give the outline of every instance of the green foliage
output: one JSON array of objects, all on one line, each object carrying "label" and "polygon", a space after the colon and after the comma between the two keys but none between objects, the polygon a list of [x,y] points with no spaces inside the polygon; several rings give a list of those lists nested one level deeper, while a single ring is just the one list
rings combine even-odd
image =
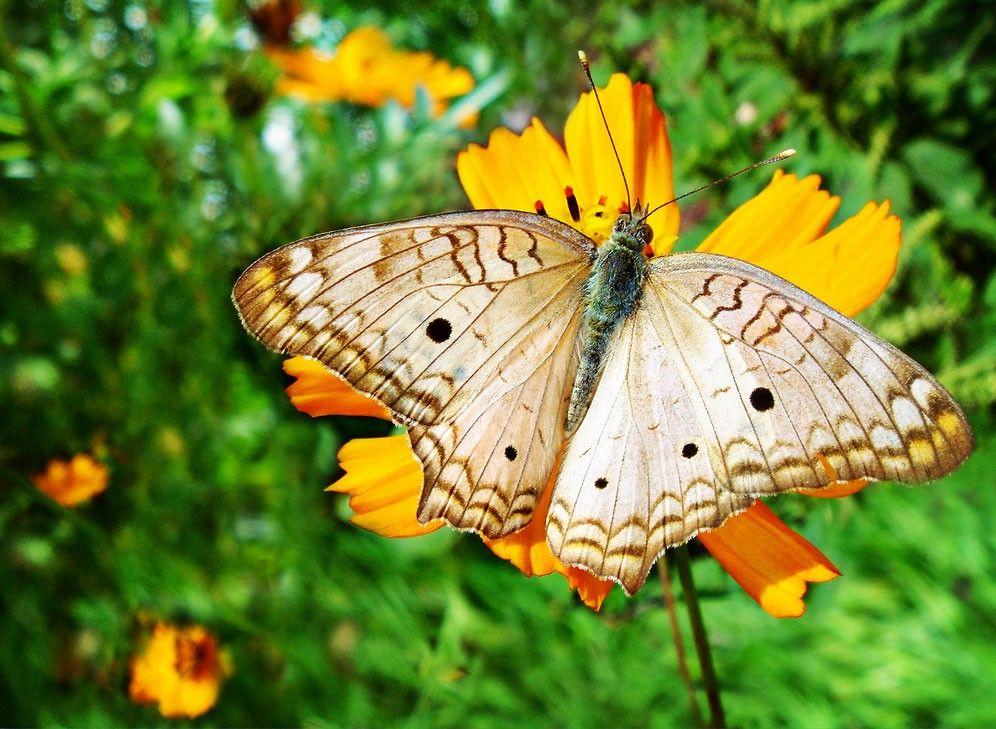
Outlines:
[{"label": "green foliage", "polygon": [[[534,113],[559,130],[581,87],[573,49],[588,49],[598,81],[617,69],[652,84],[669,118],[679,191],[787,146],[800,150],[789,170],[818,173],[843,200],[841,219],[872,199],[890,199],[905,226],[897,281],[863,320],[935,371],[969,410],[980,448],[963,470],[923,491],[882,486],[838,503],[785,497],[773,505],[843,569],[843,579],[812,591],[805,619],[776,622],[757,608],[709,558],[696,561],[729,716],[738,725],[984,726],[996,723],[990,677],[996,673],[992,464],[996,375],[996,209],[994,203],[993,18],[952,0],[605,3],[583,9],[547,0],[394,4],[318,4],[317,44],[330,47],[352,27],[378,23],[405,47],[426,49],[474,72],[481,115],[476,131],[459,130],[450,117],[431,119],[425,99],[415,110],[298,103],[274,95],[277,72],[252,45],[243,6],[230,0],[146,5],[105,0],[0,3],[0,719],[4,725],[150,725],[160,717],[126,698],[127,660],[149,618],[201,622],[219,635],[236,671],[202,724],[345,726],[671,726],[689,722],[661,601],[652,582],[632,601],[613,594],[600,615],[575,604],[560,577],[527,580],[469,536],[446,532],[403,542],[378,538],[348,525],[343,501],[321,492],[335,474],[335,452],[346,438],[385,432],[379,423],[306,418],[287,403],[278,361],[242,333],[228,298],[234,277],[261,252],[316,231],[466,206],[452,167],[457,150],[501,124],[521,125]],[[52,458],[94,452],[112,468],[110,489],[90,504],[70,512],[38,495],[28,479]],[[691,247],[766,180],[744,175],[686,205],[681,247]]]}]

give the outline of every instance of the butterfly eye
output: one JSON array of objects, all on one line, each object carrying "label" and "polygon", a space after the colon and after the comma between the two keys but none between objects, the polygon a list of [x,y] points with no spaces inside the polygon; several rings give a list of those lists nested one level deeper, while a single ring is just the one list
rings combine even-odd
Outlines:
[{"label": "butterfly eye", "polygon": [[603,489],[607,487],[608,483],[607,479],[603,477],[599,477],[601,478],[596,479],[594,486],[598,489]]},{"label": "butterfly eye", "polygon": [[752,406],[759,411],[765,411],[774,407],[774,396],[768,388],[760,387],[752,391],[749,398]]},{"label": "butterfly eye", "polygon": [[452,326],[446,319],[440,318],[436,318],[430,322],[426,328],[426,335],[436,343],[441,343],[449,339],[452,333]]},{"label": "butterfly eye", "polygon": [[511,444],[505,448],[504,453],[506,457],[509,461],[514,461],[517,456],[517,450]]},{"label": "butterfly eye", "polygon": [[698,452],[698,448],[695,444],[690,442],[685,444],[682,449],[681,453],[683,457],[687,458],[691,458],[695,456]]}]

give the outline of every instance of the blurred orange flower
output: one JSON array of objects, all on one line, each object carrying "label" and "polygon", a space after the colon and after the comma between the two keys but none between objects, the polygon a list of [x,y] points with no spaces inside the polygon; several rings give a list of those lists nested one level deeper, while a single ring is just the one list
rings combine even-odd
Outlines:
[{"label": "blurred orange flower", "polygon": [[63,506],[72,507],[88,500],[106,489],[108,482],[108,469],[87,454],[78,454],[69,461],[53,460],[48,463],[44,472],[33,476],[32,480],[38,489]]},{"label": "blurred orange flower", "polygon": [[210,710],[216,704],[224,672],[215,637],[201,626],[179,627],[165,623],[157,623],[144,650],[131,659],[131,677],[128,696],[136,703],[157,703],[160,714],[165,717],[196,717]]},{"label": "blurred orange flower", "polygon": [[[474,88],[473,76],[463,67],[454,67],[426,52],[409,52],[394,48],[388,36],[377,27],[368,26],[355,29],[342,40],[333,56],[327,56],[312,48],[295,49],[271,43],[265,47],[266,54],[284,73],[278,83],[278,92],[311,101],[328,101],[343,100],[358,104],[379,107],[392,100],[408,108],[414,106],[417,88],[423,87],[432,100],[434,116],[439,116],[446,110],[449,100],[467,93]],[[462,119],[462,123],[473,123],[472,119]]]},{"label": "blurred orange flower", "polygon": [[[886,204],[871,203],[830,232],[825,232],[841,201],[822,190],[817,176],[801,178],[778,171],[762,193],[738,208],[698,247],[702,250],[747,260],[786,278],[851,317],[877,299],[895,272],[900,240],[900,223]],[[568,118],[563,147],[536,118],[521,135],[502,128],[493,132],[486,147],[471,145],[456,160],[459,177],[474,207],[541,211],[579,229],[598,243],[606,239],[617,212],[626,205],[625,191],[594,97],[586,92]],[[753,599],[774,617],[801,616],[807,583],[831,580],[840,574],[831,562],[758,500],[751,508],[697,538]],[[347,474],[329,488],[349,495],[354,523],[384,536],[413,536],[438,529],[443,523],[419,524],[415,515],[422,484],[422,470],[405,436],[351,440],[341,448],[338,461]],[[660,203],[673,198],[672,162],[664,115],[655,105],[651,88],[616,73],[600,93],[635,202]],[[597,609],[613,584],[556,560],[545,541],[545,517],[552,489],[548,485],[527,527],[505,538],[485,541],[491,549],[529,575],[557,572],[564,575],[586,604]],[[294,405],[311,415],[354,414],[390,419],[387,410],[315,361],[299,357],[285,361],[285,370],[298,380],[287,389]],[[654,222],[653,254],[663,255],[671,249],[679,232],[679,210],[672,204]],[[867,485],[860,479],[806,492],[819,497],[846,496]],[[835,480],[829,461],[822,465]]]}]

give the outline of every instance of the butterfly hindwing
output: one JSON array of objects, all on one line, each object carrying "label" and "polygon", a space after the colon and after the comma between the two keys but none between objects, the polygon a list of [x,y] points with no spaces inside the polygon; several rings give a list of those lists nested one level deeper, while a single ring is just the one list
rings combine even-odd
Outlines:
[{"label": "butterfly hindwing", "polygon": [[498,378],[495,388],[485,388],[454,420],[430,426],[418,426],[408,430],[414,450],[424,466],[424,483],[417,517],[423,522],[442,517],[455,528],[475,530],[492,539],[517,531],[528,523],[565,440],[564,423],[569,392],[577,367],[576,336],[580,317],[576,308],[573,315],[566,309],[563,320],[554,320],[512,353],[511,358],[533,359],[532,351],[549,351],[524,381],[510,389]]},{"label": "butterfly hindwing", "polygon": [[515,211],[470,211],[345,230],[304,239],[267,254],[251,266],[238,280],[232,295],[246,328],[267,346],[281,352],[314,357],[361,390],[383,401],[401,423],[430,425],[452,419],[481,391],[493,385],[500,365],[510,388],[524,381],[549,353],[528,345],[526,355],[513,357],[515,350],[554,320],[566,328],[572,312],[580,306],[580,286],[590,266],[592,241],[558,221]]},{"label": "butterfly hindwing", "polygon": [[831,480],[859,478],[922,481],[941,476],[956,467],[971,450],[971,433],[957,405],[925,370],[897,350],[791,284],[750,264],[710,254],[680,254],[652,261],[637,311],[618,329],[588,412],[569,442],[548,515],[548,539],[555,554],[565,561],[621,583],[631,593],[640,586],[659,553],[747,508],[757,496],[830,484]]}]

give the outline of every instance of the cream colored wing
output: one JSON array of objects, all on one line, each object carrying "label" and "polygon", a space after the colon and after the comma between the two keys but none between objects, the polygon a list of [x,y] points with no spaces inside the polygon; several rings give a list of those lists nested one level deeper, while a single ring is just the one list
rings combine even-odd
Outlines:
[{"label": "cream colored wing", "polygon": [[549,352],[525,381],[508,389],[501,369],[497,373],[493,385],[487,387],[453,420],[430,426],[418,426],[408,430],[413,448],[423,465],[425,479],[417,517],[423,522],[442,517],[455,528],[475,530],[494,539],[522,529],[529,521],[541,491],[547,483],[565,439],[566,408],[578,361],[576,342],[580,311],[576,311],[565,329],[562,321],[553,321],[524,342],[511,358],[528,357],[527,348]]},{"label": "cream colored wing", "polygon": [[381,400],[404,425],[428,425],[453,420],[467,404],[486,388],[494,400],[529,379],[557,341],[556,337],[533,337],[548,326],[565,330],[580,305],[580,286],[588,272],[593,242],[570,227],[549,218],[512,211],[467,211],[340,231],[298,241],[261,257],[238,279],[232,296],[246,328],[267,346],[281,352],[315,357],[361,390]]},{"label": "cream colored wing", "polygon": [[786,281],[747,263],[709,254],[678,254],[651,262],[639,309],[620,329],[588,413],[571,438],[548,515],[547,532],[552,551],[565,561],[621,583],[629,593],[640,587],[658,554],[748,507],[757,496],[828,484],[834,471],[839,479],[869,478],[915,482],[941,477],[962,462],[973,448],[969,426],[952,398],[925,370],[891,346]]}]

